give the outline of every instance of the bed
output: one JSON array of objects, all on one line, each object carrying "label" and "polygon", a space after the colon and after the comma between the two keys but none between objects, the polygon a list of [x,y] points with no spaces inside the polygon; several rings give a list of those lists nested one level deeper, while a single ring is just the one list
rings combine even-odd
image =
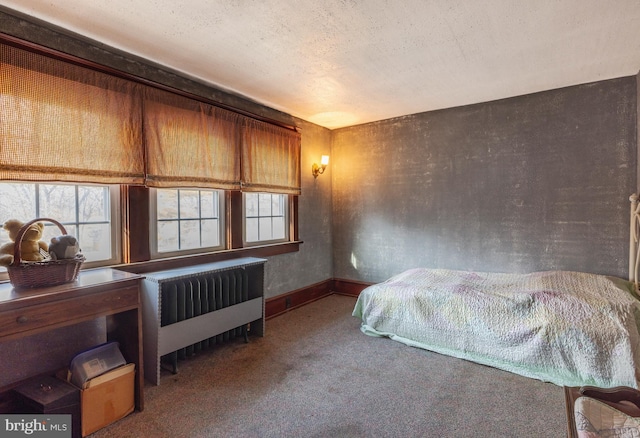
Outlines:
[{"label": "bed", "polygon": [[[408,345],[472,361],[562,386],[594,386],[604,388],[623,386],[637,388],[640,374],[640,302],[637,292],[637,248],[630,252],[630,280],[582,272],[552,271],[523,274],[472,272],[443,269],[410,269],[387,280],[364,289],[359,296],[352,314],[361,319],[361,329],[366,335],[387,337]],[[632,199],[632,241],[638,241],[638,197]]]}]

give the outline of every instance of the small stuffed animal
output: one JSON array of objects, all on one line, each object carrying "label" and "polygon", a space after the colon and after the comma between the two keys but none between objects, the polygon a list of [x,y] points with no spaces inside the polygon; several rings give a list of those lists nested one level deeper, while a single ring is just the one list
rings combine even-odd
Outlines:
[{"label": "small stuffed animal", "polygon": [[49,252],[52,260],[65,259],[72,259],[77,255],[80,249],[78,240],[74,236],[68,235],[62,235],[57,237],[53,237],[49,246]]},{"label": "small stuffed animal", "polygon": [[[20,248],[22,261],[42,261],[46,257],[42,254],[41,250],[46,254],[48,250],[48,244],[41,240],[45,225],[41,222],[36,222],[29,226],[23,237]],[[13,263],[13,259],[15,240],[19,231],[25,223],[15,219],[10,219],[3,224],[3,228],[7,231],[12,242],[6,243],[0,247],[0,265],[4,266],[8,266]]]}]

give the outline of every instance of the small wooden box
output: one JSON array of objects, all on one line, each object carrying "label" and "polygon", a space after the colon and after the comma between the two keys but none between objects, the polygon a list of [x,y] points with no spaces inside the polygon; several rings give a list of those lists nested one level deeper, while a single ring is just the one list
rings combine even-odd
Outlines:
[{"label": "small wooden box", "polygon": [[50,376],[37,376],[14,389],[15,394],[20,407],[20,413],[37,414],[71,414],[72,418],[72,436],[75,438],[81,436],[80,422],[80,390],[76,387],[60,379]]}]

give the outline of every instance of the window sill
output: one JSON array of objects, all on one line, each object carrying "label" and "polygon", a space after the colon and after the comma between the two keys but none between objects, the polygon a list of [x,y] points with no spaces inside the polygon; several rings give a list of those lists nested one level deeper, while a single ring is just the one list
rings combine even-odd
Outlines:
[{"label": "window sill", "polygon": [[[135,274],[143,274],[147,272],[184,267],[199,264],[209,263],[243,257],[265,257],[297,252],[302,241],[295,241],[290,242],[219,251],[210,253],[177,257],[125,264],[106,266],[100,267],[107,267]],[[9,282],[8,275],[5,271],[4,275],[0,274],[0,284]]]},{"label": "window sill", "polygon": [[302,241],[289,242],[281,243],[218,251],[204,254],[190,255],[126,264],[111,266],[112,268],[136,274],[143,274],[147,272],[177,268],[194,265],[214,262],[242,257],[265,257],[297,252]]}]

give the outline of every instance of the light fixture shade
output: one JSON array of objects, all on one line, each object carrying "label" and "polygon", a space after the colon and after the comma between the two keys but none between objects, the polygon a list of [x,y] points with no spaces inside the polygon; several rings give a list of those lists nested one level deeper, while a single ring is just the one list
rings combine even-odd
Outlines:
[{"label": "light fixture shade", "polygon": [[319,175],[323,174],[329,162],[329,156],[327,155],[322,155],[321,158],[321,164],[319,165],[315,163],[312,166],[312,173],[315,179]]}]

